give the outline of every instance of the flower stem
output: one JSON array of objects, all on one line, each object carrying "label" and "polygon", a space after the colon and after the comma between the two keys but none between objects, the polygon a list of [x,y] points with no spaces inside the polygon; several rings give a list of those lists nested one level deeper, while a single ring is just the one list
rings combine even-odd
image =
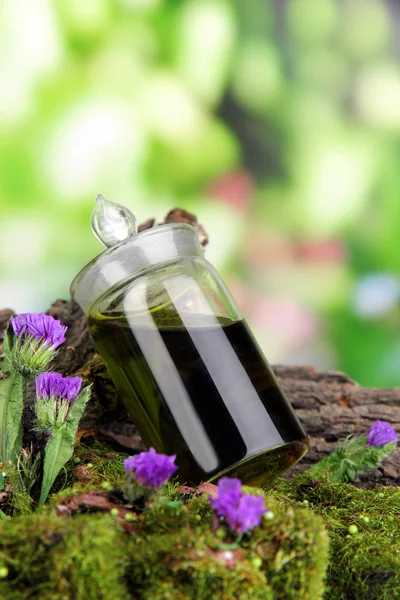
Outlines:
[{"label": "flower stem", "polygon": [[233,543],[222,543],[218,544],[218,548],[222,550],[233,550],[237,549],[243,537],[243,534],[239,534]]}]

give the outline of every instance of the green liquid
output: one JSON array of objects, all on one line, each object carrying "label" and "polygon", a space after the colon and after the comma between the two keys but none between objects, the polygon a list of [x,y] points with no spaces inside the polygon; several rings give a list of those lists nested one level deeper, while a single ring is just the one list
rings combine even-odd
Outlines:
[{"label": "green liquid", "polygon": [[268,364],[244,321],[214,320],[208,323],[201,316],[193,326],[157,326],[150,313],[142,318],[130,319],[128,315],[94,315],[89,320],[90,332],[116,386],[146,445],[155,447],[157,451],[168,454],[176,454],[179,481],[197,484],[202,481],[216,479],[222,474],[240,477],[244,483],[260,485],[272,479],[295,464],[308,449],[308,440],[290,404],[284,396]]}]

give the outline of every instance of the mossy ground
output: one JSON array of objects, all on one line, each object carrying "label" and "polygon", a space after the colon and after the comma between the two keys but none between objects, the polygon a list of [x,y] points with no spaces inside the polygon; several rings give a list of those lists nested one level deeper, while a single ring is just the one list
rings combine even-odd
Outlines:
[{"label": "mossy ground", "polygon": [[289,482],[281,480],[276,486],[273,492],[275,498],[292,507],[306,505],[309,510],[323,518],[330,537],[330,547],[326,588],[324,598],[328,600],[384,600],[388,598],[400,598],[400,488],[387,487],[371,490],[360,489],[350,484],[336,484],[327,479],[317,482],[305,474]]},{"label": "mossy ground", "polygon": [[[89,445],[80,445],[57,484],[59,490],[44,509],[28,514],[29,506],[26,500],[8,508],[12,518],[0,520],[0,598],[15,600],[62,600],[66,599],[89,600],[136,598],[140,600],[218,600],[308,600],[380,599],[400,597],[400,490],[395,488],[367,491],[348,485],[333,484],[327,479],[316,482],[305,474],[290,482],[281,480],[266,495],[266,503],[275,517],[263,519],[262,525],[243,538],[236,550],[226,546],[231,540],[218,538],[213,531],[211,506],[205,496],[182,498],[183,503],[173,506],[161,501],[155,503],[144,512],[133,516],[129,531],[125,531],[119,519],[108,513],[89,513],[57,517],[55,504],[82,490],[120,487],[123,480],[123,456],[96,442]],[[179,498],[174,485],[168,490],[173,498]],[[348,533],[351,525],[358,527],[355,534]],[[330,542],[328,559],[328,533]]]}]

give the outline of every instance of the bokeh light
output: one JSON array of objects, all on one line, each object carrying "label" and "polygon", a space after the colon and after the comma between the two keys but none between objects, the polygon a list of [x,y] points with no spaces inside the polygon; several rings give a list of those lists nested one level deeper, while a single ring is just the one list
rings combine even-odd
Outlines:
[{"label": "bokeh light", "polygon": [[342,369],[365,385],[381,386],[400,385],[400,251],[400,104],[399,5],[388,0],[271,0],[84,0],[37,0],[7,0],[2,4],[0,27],[0,306],[22,311],[45,310],[56,297],[68,297],[69,283],[78,270],[102,249],[88,226],[97,193],[129,207],[140,221],[153,216],[161,220],[172,207],[179,206],[196,213],[210,234],[209,258],[225,278],[271,362],[310,363],[319,368]]}]

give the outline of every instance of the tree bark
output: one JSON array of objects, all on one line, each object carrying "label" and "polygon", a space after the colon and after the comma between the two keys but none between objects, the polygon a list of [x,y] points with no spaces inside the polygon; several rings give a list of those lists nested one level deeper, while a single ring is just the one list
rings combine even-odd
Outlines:
[{"label": "tree bark", "polygon": [[[289,367],[278,365],[273,368],[286,394],[311,440],[311,448],[301,462],[292,469],[291,473],[301,472],[330,453],[335,448],[337,440],[352,434],[364,434],[375,420],[389,421],[396,431],[400,432],[400,388],[387,389],[367,388],[361,386],[342,373],[333,371],[321,373],[308,366]],[[397,448],[383,463],[381,467],[358,478],[355,482],[362,487],[376,487],[382,485],[400,485],[400,452]]]},{"label": "tree bark", "polygon": [[[291,473],[301,472],[317,461],[323,458],[335,448],[337,440],[352,434],[363,434],[375,420],[389,421],[396,430],[400,432],[400,389],[376,389],[364,388],[339,371],[321,373],[308,366],[296,366],[292,367],[277,365],[274,370],[288,398],[311,440],[311,449],[301,462],[292,469]],[[92,397],[80,425],[79,437],[95,437],[109,442],[131,452],[141,450],[144,446],[134,425],[125,410],[108,375],[101,358],[97,355],[88,330],[87,319],[77,304],[71,301],[57,300],[47,312],[67,325],[66,343],[61,346],[51,368],[66,375],[80,374],[86,383],[92,384]],[[359,478],[355,483],[364,487],[375,487],[381,485],[400,485],[400,452],[397,448],[384,462],[381,467]],[[34,393],[33,385],[29,390],[24,415],[24,443],[42,447],[45,439],[32,430],[34,419],[33,409]],[[169,221],[174,220],[174,211],[178,220],[192,222],[197,227],[204,246],[208,240],[207,235],[194,216],[177,209],[166,216]],[[13,312],[8,309],[0,310],[0,359],[3,332]],[[148,221],[146,227],[154,226],[154,221]]]},{"label": "tree bark", "polygon": [[[364,388],[340,372],[320,372],[309,366],[287,366],[277,365],[273,368],[288,398],[311,440],[311,449],[300,463],[293,468],[290,473],[301,472],[333,450],[338,439],[354,434],[364,433],[375,420],[389,421],[396,430],[400,432],[400,388],[384,389]],[[61,347],[52,368],[66,375],[80,374],[86,382],[93,384],[91,400],[82,420],[79,433],[80,437],[96,437],[129,451],[138,451],[144,447],[135,427],[120,401],[101,359],[96,353],[88,331],[86,318],[76,303],[57,300],[50,308],[48,312],[68,326],[66,343]],[[375,487],[381,485],[400,485],[400,450],[395,450],[380,468],[359,478],[356,483],[364,487]],[[42,444],[44,440],[32,431],[34,390],[30,389],[25,412],[25,444]],[[0,334],[10,316],[12,311],[0,311]]]}]

